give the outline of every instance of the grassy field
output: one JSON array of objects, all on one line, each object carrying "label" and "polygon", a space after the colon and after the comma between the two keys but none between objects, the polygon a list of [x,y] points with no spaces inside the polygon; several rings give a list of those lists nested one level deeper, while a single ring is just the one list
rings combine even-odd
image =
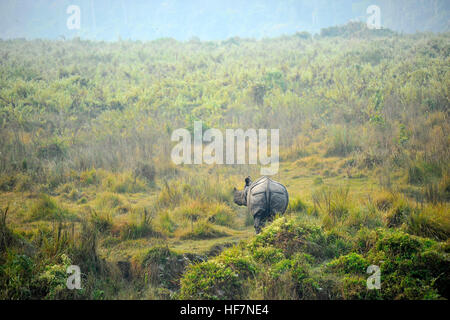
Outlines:
[{"label": "grassy field", "polygon": [[[306,33],[264,40],[234,38],[215,42],[160,40],[145,43],[129,41],[105,43],[78,40],[65,41],[21,40],[0,41],[0,115],[0,299],[430,299],[449,299],[450,172],[449,73],[449,33],[402,35],[386,30],[368,30],[364,25],[351,23],[313,37]],[[192,128],[193,122],[201,119],[207,128],[280,128],[280,169],[272,178],[286,185],[291,199],[287,212],[255,236],[252,218],[245,208],[233,204],[233,188],[242,189],[245,177],[259,178],[258,165],[176,165],[170,160],[171,132],[177,128]],[[67,266],[78,265],[82,273],[82,290],[66,289]],[[381,290],[367,290],[368,266],[380,266]]]},{"label": "grassy field", "polygon": [[[94,279],[82,278],[89,286],[83,294],[74,294],[63,287],[66,275],[51,273],[52,281],[44,284],[52,288],[45,298],[146,299],[190,298],[309,299],[388,299],[401,298],[414,299],[447,297],[448,273],[448,260],[449,208],[447,203],[435,204],[424,204],[407,197],[399,190],[408,190],[407,177],[392,172],[392,183],[397,188],[388,190],[380,186],[379,177],[373,172],[356,170],[351,174],[341,166],[350,159],[315,157],[281,164],[279,174],[274,178],[286,184],[292,200],[283,221],[300,221],[301,226],[318,226],[327,235],[342,237],[339,244],[326,244],[328,249],[337,251],[315,261],[313,255],[306,258],[315,262],[307,267],[313,275],[309,275],[312,287],[299,289],[289,267],[278,275],[273,275],[273,269],[280,268],[278,259],[268,260],[258,266],[260,274],[252,276],[251,287],[237,290],[239,282],[227,292],[224,288],[219,275],[210,275],[195,269],[229,252],[239,258],[243,253],[247,259],[249,254],[271,254],[272,247],[262,253],[246,247],[255,241],[253,222],[246,209],[232,203],[232,186],[242,186],[240,174],[228,174],[216,184],[210,180],[210,168],[183,169],[181,174],[189,184],[175,183],[156,180],[153,184],[135,192],[115,192],[104,188],[103,179],[119,179],[120,175],[107,174],[98,169],[96,184],[65,186],[49,196],[31,191],[2,193],[0,198],[1,208],[8,208],[7,230],[14,230],[15,239],[32,239],[33,246],[42,241],[52,268],[65,266],[56,257],[76,249],[88,231],[82,228],[86,222],[98,236],[85,241],[95,241],[94,259],[90,262]],[[369,236],[381,231],[395,230],[405,236],[411,234],[439,242],[446,240],[436,252],[436,263],[442,272],[427,280],[428,289],[421,289],[422,281],[413,285],[413,293],[403,296],[401,285],[391,296],[373,293],[365,288],[366,270],[359,269],[356,277],[349,272],[341,273],[346,266],[337,265],[332,273],[328,269],[348,254],[359,254],[355,247],[362,244],[360,237]],[[209,289],[199,289],[194,285],[210,278],[215,279],[209,285]],[[316,291],[329,276],[335,283],[328,283],[327,293]],[[145,263],[152,250],[159,250],[156,261]],[[431,283],[443,277],[445,286],[435,290]],[[187,268],[198,277],[193,279],[183,275]],[[199,187],[211,190],[206,194],[197,194]],[[248,275],[241,280],[248,283]],[[352,275],[354,283],[347,283]],[[225,265],[234,265],[226,259]],[[364,245],[371,246],[369,239]],[[198,293],[210,290],[209,294]],[[321,169],[317,171],[317,160]],[[299,254],[306,251],[297,249]],[[52,297],[51,290],[57,291]],[[330,175],[323,172],[336,172]],[[379,259],[373,264],[380,264]]]}]

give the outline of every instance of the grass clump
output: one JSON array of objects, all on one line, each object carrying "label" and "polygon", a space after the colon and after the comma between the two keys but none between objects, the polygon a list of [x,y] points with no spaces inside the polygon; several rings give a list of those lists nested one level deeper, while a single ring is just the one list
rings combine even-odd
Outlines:
[{"label": "grass clump", "polygon": [[208,261],[197,264],[191,265],[181,279],[181,287],[179,299],[210,299],[214,300],[221,299],[241,299],[245,297],[244,283],[251,276],[256,274],[257,270],[254,261],[249,257],[244,255],[240,248],[235,247],[226,250],[219,256]]},{"label": "grass clump", "polygon": [[94,169],[90,169],[92,170],[87,170],[80,173],[79,177],[79,181],[82,186],[86,186],[98,184],[100,181],[100,176],[99,178],[97,171]]},{"label": "grass clump", "polygon": [[148,237],[160,237],[160,233],[156,231],[152,223],[152,218],[147,210],[145,209],[140,222],[127,223],[122,226],[120,230],[120,238],[123,240],[131,240]]},{"label": "grass clump", "polygon": [[184,300],[187,299],[203,299],[207,300],[230,299],[236,299],[243,298],[244,296],[242,288],[243,280],[231,267],[225,266],[218,262],[214,260],[195,265],[189,267],[188,271],[184,274],[181,280],[181,288],[179,298]]},{"label": "grass clump", "polygon": [[91,214],[91,218],[90,219],[95,229],[102,233],[108,232],[112,229],[113,225],[112,219],[110,214],[104,213],[100,213],[100,214],[95,211],[94,210]]},{"label": "grass clump", "polygon": [[269,226],[263,229],[262,233],[246,243],[242,243],[224,251],[216,257],[206,262],[190,267],[181,280],[181,298],[203,299],[290,299],[309,298],[318,294],[320,286],[317,280],[310,276],[313,266],[316,266],[329,257],[334,257],[334,251],[326,251],[327,244],[335,244],[337,236],[326,235],[321,228],[305,223],[293,218],[278,218]]},{"label": "grass clump", "polygon": [[[246,243],[242,243],[224,251],[213,259],[190,267],[181,280],[180,297],[184,299],[431,299],[448,298],[449,291],[448,287],[450,266],[444,246],[435,241],[414,236],[397,230],[391,231],[380,228],[376,229],[361,228],[354,238],[336,228],[328,231],[295,218],[278,218],[258,235]],[[375,265],[380,267],[382,290],[367,290],[368,266]]]},{"label": "grass clump", "polygon": [[[429,299],[448,298],[449,292],[449,276],[450,264],[443,250],[435,241],[414,236],[398,231],[388,231],[380,229],[375,233],[375,243],[366,253],[358,254],[354,252],[331,261],[327,266],[329,271],[338,276],[337,286],[340,286],[345,299]],[[380,267],[381,277],[381,290],[367,290],[366,281],[368,276],[365,269],[370,265],[376,265]]]},{"label": "grass clump", "polygon": [[16,177],[14,175],[10,175],[4,174],[0,176],[0,191],[9,192],[9,191],[13,191],[17,181]]},{"label": "grass clump", "polygon": [[183,256],[171,250],[166,246],[157,245],[153,247],[146,252],[142,259],[141,266],[144,271],[144,276],[151,284],[171,290],[175,290],[180,287],[179,280],[184,271],[185,267],[187,263]]},{"label": "grass clump", "polygon": [[350,273],[365,274],[366,270],[370,263],[363,257],[359,254],[352,252],[352,253],[340,257],[334,260],[327,265],[332,270],[334,270],[345,273]]},{"label": "grass clump", "polygon": [[[25,235],[17,242],[10,242],[5,249],[0,252],[0,299],[95,299],[110,296],[115,293],[115,288],[108,281],[116,282],[117,278],[104,260],[99,257],[97,250],[98,231],[94,228],[93,224],[87,221],[82,221],[80,230],[74,234],[73,226],[60,222],[55,230],[51,230],[43,226]],[[67,275],[66,271],[68,266],[73,264],[79,266],[82,271],[82,290],[70,290],[66,288]]]},{"label": "grass clump", "polygon": [[429,205],[420,209],[416,209],[409,217],[406,228],[407,232],[419,236],[431,238],[440,241],[445,241],[450,238],[450,217],[448,208],[446,205],[434,206]]},{"label": "grass clump", "polygon": [[147,190],[147,186],[143,181],[136,177],[132,175],[134,174],[127,172],[116,174],[110,173],[103,179],[102,184],[103,188],[112,192],[119,193],[135,193],[142,192]]},{"label": "grass clump", "polygon": [[185,240],[190,239],[194,240],[205,239],[209,239],[221,237],[229,235],[226,232],[220,231],[215,228],[209,223],[204,221],[200,221],[200,222],[194,224],[192,229],[186,231],[180,235],[180,239]]},{"label": "grass clump", "polygon": [[369,204],[351,210],[348,217],[344,223],[344,225],[348,226],[354,230],[358,230],[364,227],[371,229],[379,228],[383,226],[383,217],[382,215],[373,204],[369,203]]},{"label": "grass clump", "polygon": [[391,228],[395,228],[399,227],[404,223],[405,223],[413,210],[413,209],[409,204],[407,200],[403,198],[399,198],[394,204],[392,209],[385,215],[385,222],[387,227]]},{"label": "grass clump", "polygon": [[307,208],[306,204],[303,202],[301,198],[297,197],[298,198],[291,199],[289,203],[288,210],[288,212],[296,212],[301,213],[299,212],[304,212]]},{"label": "grass clump", "polygon": [[159,225],[159,229],[163,234],[167,235],[171,235],[176,231],[177,227],[176,223],[172,220],[167,210],[158,215],[157,222],[158,227]]},{"label": "grass clump", "polygon": [[58,205],[56,201],[46,194],[43,193],[39,195],[38,199],[31,208],[29,216],[30,220],[34,221],[37,220],[58,220],[60,221],[70,219],[75,217],[66,209],[62,208]]},{"label": "grass clump", "polygon": [[322,218],[322,222],[325,227],[330,228],[339,223],[343,221],[348,215],[350,211],[350,205],[349,188],[340,187],[336,188],[328,187],[324,187],[312,193],[312,197],[314,204],[315,209],[321,212]]},{"label": "grass clump", "polygon": [[227,205],[224,203],[218,203],[214,205],[213,205],[211,209],[208,210],[209,215],[208,220],[209,221],[215,224],[223,226],[232,227],[234,223],[234,213],[232,209]]},{"label": "grass clump", "polygon": [[351,132],[345,127],[339,126],[335,126],[330,134],[329,140],[327,144],[327,148],[325,153],[325,157],[338,156],[342,157],[346,156],[355,150],[359,148],[359,147],[356,141],[356,135]]}]

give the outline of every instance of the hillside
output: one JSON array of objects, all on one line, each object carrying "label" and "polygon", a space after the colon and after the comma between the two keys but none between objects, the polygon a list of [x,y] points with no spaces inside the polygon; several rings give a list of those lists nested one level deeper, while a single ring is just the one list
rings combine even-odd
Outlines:
[{"label": "hillside", "polygon": [[[304,33],[260,40],[233,38],[224,41],[174,40],[100,42],[79,40],[0,40],[0,299],[171,299],[200,298],[297,299],[448,299],[450,213],[450,125],[449,120],[450,56],[450,33],[402,35],[386,30],[368,30],[358,23],[324,30],[319,37]],[[245,176],[259,177],[260,171],[256,165],[175,165],[171,160],[171,133],[178,128],[192,129],[198,119],[207,128],[280,128],[280,168],[274,179],[286,185],[291,199],[288,212],[255,237],[252,216],[233,202],[233,187],[242,188]],[[370,264],[381,265],[382,291],[365,290],[366,269]],[[82,269],[82,290],[66,290],[66,266],[74,264]]]}]

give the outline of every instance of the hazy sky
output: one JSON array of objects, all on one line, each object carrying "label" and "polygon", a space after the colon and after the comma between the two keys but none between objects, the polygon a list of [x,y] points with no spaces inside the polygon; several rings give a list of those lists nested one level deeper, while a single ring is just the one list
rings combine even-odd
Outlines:
[{"label": "hazy sky", "polygon": [[187,40],[193,37],[198,37],[202,40],[217,40],[236,36],[257,38],[278,36],[284,34],[292,34],[298,31],[319,32],[321,28],[347,23],[352,20],[366,21],[373,14],[366,12],[370,5],[378,5],[381,26],[404,32],[427,31],[449,31],[449,17],[450,0],[287,0],[147,0],[15,0],[0,0],[0,38],[68,38],[78,36],[91,39],[104,40],[130,39],[137,40],[149,40],[164,37],[172,37],[179,40]]}]

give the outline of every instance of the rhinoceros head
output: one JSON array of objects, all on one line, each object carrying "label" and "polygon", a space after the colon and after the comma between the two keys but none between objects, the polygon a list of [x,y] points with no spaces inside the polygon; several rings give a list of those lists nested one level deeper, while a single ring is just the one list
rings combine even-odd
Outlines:
[{"label": "rhinoceros head", "polygon": [[245,190],[237,190],[235,187],[234,189],[234,201],[237,205],[241,206],[245,206],[246,205],[245,196]]},{"label": "rhinoceros head", "polygon": [[249,177],[248,176],[245,180],[245,186],[243,190],[236,190],[238,189],[234,188],[234,202],[238,205],[242,206],[246,206],[247,205],[246,198],[246,192],[251,183],[251,178]]}]

